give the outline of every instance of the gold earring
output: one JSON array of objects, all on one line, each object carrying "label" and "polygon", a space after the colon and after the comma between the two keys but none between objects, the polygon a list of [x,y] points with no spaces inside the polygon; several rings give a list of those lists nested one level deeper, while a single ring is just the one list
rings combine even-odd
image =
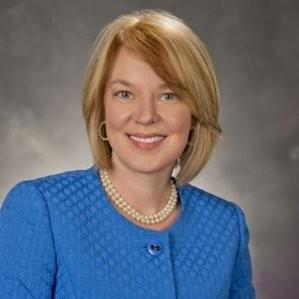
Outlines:
[{"label": "gold earring", "polygon": [[98,134],[100,138],[104,141],[108,141],[108,138],[107,137],[103,137],[101,133],[101,129],[102,127],[105,123],[105,121],[102,121],[98,128]]}]

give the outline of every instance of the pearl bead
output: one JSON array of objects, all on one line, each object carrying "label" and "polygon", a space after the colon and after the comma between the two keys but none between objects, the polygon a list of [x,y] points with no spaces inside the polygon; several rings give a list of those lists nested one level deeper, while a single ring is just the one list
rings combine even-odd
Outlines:
[{"label": "pearl bead", "polygon": [[120,207],[123,211],[132,217],[139,222],[147,224],[154,224],[162,222],[174,209],[177,203],[177,195],[176,186],[171,179],[171,190],[168,201],[162,210],[155,214],[149,216],[141,214],[132,207],[125,200],[119,193],[117,189],[113,185],[109,177],[108,173],[104,168],[100,172],[100,177],[104,188],[108,196],[116,206]]}]

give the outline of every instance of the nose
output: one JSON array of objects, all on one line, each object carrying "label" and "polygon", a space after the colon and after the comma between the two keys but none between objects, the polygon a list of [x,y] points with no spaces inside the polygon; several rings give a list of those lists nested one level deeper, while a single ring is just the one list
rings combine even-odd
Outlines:
[{"label": "nose", "polygon": [[136,102],[136,106],[134,118],[135,118],[135,121],[141,124],[146,124],[156,122],[158,118],[157,108],[156,106],[156,102],[153,97],[147,96],[149,97],[140,97]]}]

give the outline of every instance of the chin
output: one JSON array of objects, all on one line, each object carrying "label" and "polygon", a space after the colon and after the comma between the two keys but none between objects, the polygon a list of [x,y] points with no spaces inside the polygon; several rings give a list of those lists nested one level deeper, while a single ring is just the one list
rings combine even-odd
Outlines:
[{"label": "chin", "polygon": [[171,173],[173,169],[176,162],[176,160],[168,163],[159,163],[156,164],[152,162],[148,161],[149,162],[141,161],[140,163],[136,163],[136,161],[133,162],[135,163],[128,163],[128,166],[136,171],[143,173],[151,173],[164,171],[168,171]]}]

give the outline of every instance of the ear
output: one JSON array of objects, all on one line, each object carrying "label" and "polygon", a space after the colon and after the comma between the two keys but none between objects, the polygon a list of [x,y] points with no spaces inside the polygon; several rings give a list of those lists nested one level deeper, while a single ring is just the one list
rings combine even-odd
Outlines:
[{"label": "ear", "polygon": [[197,122],[193,115],[192,114],[191,125],[190,131],[193,131],[191,130],[195,129]]}]

